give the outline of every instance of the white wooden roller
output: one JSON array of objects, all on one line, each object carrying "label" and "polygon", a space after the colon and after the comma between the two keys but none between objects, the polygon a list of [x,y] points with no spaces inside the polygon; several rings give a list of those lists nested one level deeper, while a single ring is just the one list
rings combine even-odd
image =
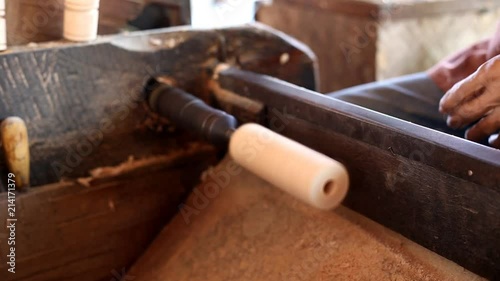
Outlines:
[{"label": "white wooden roller", "polygon": [[64,21],[63,34],[64,38],[71,41],[80,42],[91,41],[97,38],[99,15],[99,0],[65,0]]},{"label": "white wooden roller", "polygon": [[327,210],[337,207],[345,197],[348,190],[349,182],[348,172],[342,164],[301,144],[286,138],[266,128],[256,124],[245,124],[236,130],[231,137],[229,147],[229,152],[232,158],[243,167],[283,190],[315,207]]},{"label": "white wooden roller", "polygon": [[0,0],[0,51],[6,50],[7,48],[7,32],[6,23],[5,4],[5,0]]}]

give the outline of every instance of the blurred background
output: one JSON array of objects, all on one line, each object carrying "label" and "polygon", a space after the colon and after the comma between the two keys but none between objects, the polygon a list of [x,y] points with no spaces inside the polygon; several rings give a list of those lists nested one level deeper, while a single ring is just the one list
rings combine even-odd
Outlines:
[{"label": "blurred background", "polygon": [[[385,79],[425,70],[446,56],[492,34],[500,17],[500,1],[482,0],[306,0],[119,0],[101,0],[99,34],[104,35],[137,30],[143,30],[183,25],[191,25],[197,28],[214,28],[242,24],[257,21],[267,24],[296,38],[308,45],[315,53],[319,61],[321,92],[328,92],[380,79]],[[62,38],[62,23],[64,0],[8,0],[6,10],[8,30],[8,43],[12,46],[56,40]]]}]

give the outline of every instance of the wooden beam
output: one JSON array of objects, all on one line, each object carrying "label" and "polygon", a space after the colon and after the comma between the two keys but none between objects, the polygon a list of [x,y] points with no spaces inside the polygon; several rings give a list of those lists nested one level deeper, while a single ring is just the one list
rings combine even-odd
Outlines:
[{"label": "wooden beam", "polygon": [[469,1],[467,0],[439,0],[427,1],[411,0],[391,1],[387,2],[376,0],[333,0],[329,1],[317,0],[274,0],[275,2],[296,5],[300,5],[319,10],[342,14],[376,19],[381,18],[388,20],[398,20],[408,18],[434,16],[444,13],[460,13],[475,10],[481,11],[500,7],[500,3],[488,0]]},{"label": "wooden beam", "polygon": [[[20,116],[26,121],[30,140],[33,170],[32,185],[37,186],[57,181],[62,177],[84,176],[87,171],[96,166],[115,165],[132,155],[139,158],[172,151],[179,147],[174,137],[162,143],[157,141],[158,133],[149,128],[162,125],[151,119],[147,109],[142,103],[141,94],[146,82],[153,76],[165,75],[175,79],[178,86],[209,101],[207,86],[211,68],[222,62],[257,72],[271,75],[308,88],[316,88],[314,57],[306,47],[284,35],[261,25],[215,31],[198,31],[187,28],[169,29],[106,37],[94,42],[84,44],[60,43],[41,44],[35,48],[27,47],[14,48],[9,52],[0,55],[0,119],[10,116]],[[280,58],[284,53],[289,55],[290,63],[284,65],[280,64]],[[165,129],[163,135],[169,136]]]},{"label": "wooden beam", "polygon": [[[44,186],[16,196],[16,274],[7,271],[8,267],[6,255],[8,231],[4,226],[0,231],[0,248],[2,252],[0,259],[0,280],[22,281],[62,280],[88,281],[110,280],[115,277],[114,272],[120,273],[129,266],[152,240],[160,229],[178,212],[178,205],[197,183],[202,171],[215,162],[214,151],[209,146],[194,146],[187,149],[135,165],[133,161],[125,164],[134,168],[128,169],[119,168],[119,175],[102,175],[82,181],[71,181]],[[5,224],[7,217],[7,193],[1,193],[0,198],[0,221]]]}]

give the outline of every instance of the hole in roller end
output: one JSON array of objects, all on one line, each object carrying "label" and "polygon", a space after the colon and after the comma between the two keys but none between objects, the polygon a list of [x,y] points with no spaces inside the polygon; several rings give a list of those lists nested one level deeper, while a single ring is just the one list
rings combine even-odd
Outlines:
[{"label": "hole in roller end", "polygon": [[329,195],[332,194],[335,187],[335,182],[331,180],[327,182],[326,182],[323,188],[323,192],[325,195]]},{"label": "hole in roller end", "polygon": [[159,83],[156,78],[151,78],[147,80],[145,85],[144,86],[143,91],[142,95],[143,94],[142,98],[147,101],[148,101],[152,92],[158,87]]}]

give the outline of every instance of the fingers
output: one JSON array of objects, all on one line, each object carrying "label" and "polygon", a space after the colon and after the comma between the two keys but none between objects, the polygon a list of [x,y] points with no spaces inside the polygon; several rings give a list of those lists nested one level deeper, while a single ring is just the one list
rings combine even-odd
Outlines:
[{"label": "fingers", "polygon": [[462,104],[458,105],[449,115],[447,119],[447,124],[452,128],[460,128],[468,125],[478,120],[482,117],[486,115],[490,114],[493,109],[500,105],[500,101],[495,100],[498,99],[491,93],[487,92],[491,90],[488,88],[480,88],[477,92],[470,94],[469,99],[465,100]]},{"label": "fingers", "polygon": [[482,95],[485,90],[485,81],[483,77],[481,79],[482,73],[476,72],[455,85],[444,95],[440,102],[439,109],[441,113],[447,114],[451,114],[455,111],[458,106],[471,99],[471,94],[474,96]]},{"label": "fingers", "polygon": [[496,134],[492,135],[489,139],[489,144],[493,147],[500,149],[500,138],[499,134]]},{"label": "fingers", "polygon": [[478,120],[489,113],[493,109],[500,105],[500,96],[498,92],[500,88],[500,55],[484,64],[473,74],[458,83],[444,95],[440,102],[440,112],[448,115],[447,124],[452,128],[462,128]]},{"label": "fingers", "polygon": [[448,115],[447,122],[448,126],[455,128],[459,128],[464,127],[478,120],[480,121],[471,127],[466,133],[466,138],[470,140],[479,142],[489,137],[489,143],[494,147],[500,148],[500,137],[497,135],[500,130],[500,55],[493,58],[481,66],[475,73],[458,83],[444,95],[440,102],[439,108],[440,112]]},{"label": "fingers", "polygon": [[473,141],[479,142],[485,139],[500,130],[500,107],[497,107],[491,111],[491,113],[484,117],[476,124],[469,129],[466,133],[466,138]]}]

